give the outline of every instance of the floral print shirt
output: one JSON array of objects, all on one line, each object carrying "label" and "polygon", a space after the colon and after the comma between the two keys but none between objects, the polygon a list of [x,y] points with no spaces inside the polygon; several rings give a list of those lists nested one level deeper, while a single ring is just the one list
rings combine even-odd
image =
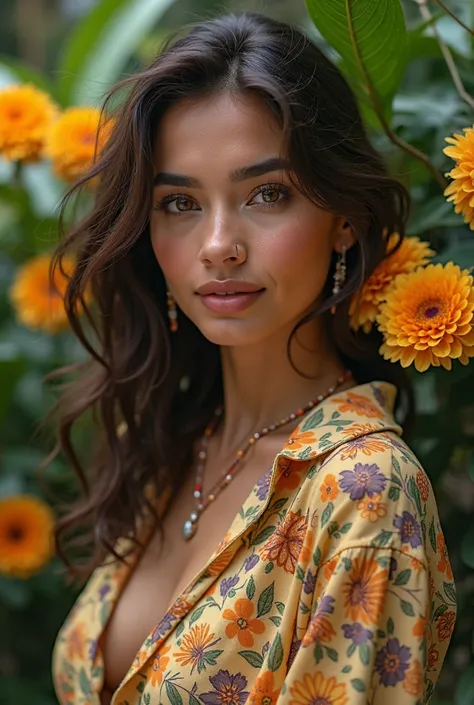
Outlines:
[{"label": "floral print shirt", "polygon": [[[333,395],[302,418],[268,472],[257,483],[203,570],[174,603],[148,636],[112,699],[113,705],[333,705],[420,705],[429,701],[455,624],[456,598],[452,574],[431,485],[417,459],[400,438],[401,429],[393,419],[394,386],[379,381]],[[53,669],[56,691],[61,705],[99,705],[103,680],[103,665],[99,641],[132,566],[114,562],[96,570],[56,640]]]}]

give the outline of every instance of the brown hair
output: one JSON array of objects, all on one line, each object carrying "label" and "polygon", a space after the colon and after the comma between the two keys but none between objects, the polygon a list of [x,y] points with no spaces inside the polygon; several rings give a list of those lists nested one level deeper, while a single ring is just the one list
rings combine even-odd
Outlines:
[{"label": "brown hair", "polygon": [[[347,218],[357,235],[357,244],[348,252],[348,279],[336,298],[331,293],[332,271],[328,276],[324,302],[296,326],[315,316],[325,315],[336,350],[359,382],[383,379],[395,382],[411,406],[411,389],[399,366],[384,362],[378,353],[379,334],[355,336],[348,324],[348,301],[385,256],[384,233],[398,232],[403,237],[409,199],[403,186],[388,176],[383,162],[368,140],[353,93],[337,68],[299,30],[259,15],[247,13],[219,17],[198,25],[188,34],[173,41],[148,68],[114,88],[105,104],[128,93],[118,112],[111,140],[92,169],[67,195],[63,207],[93,178],[97,185],[93,209],[59,246],[53,262],[57,268],[65,254],[74,253],[78,260],[64,299],[71,327],[90,357],[84,364],[59,370],[54,376],[73,374],[54,410],[58,420],[58,444],[53,454],[61,449],[81,480],[85,497],[58,522],[57,538],[59,554],[67,560],[61,547],[66,534],[87,524],[96,549],[88,569],[100,562],[122,536],[137,537],[137,524],[149,510],[154,513],[145,488],[151,487],[159,497],[169,487],[172,499],[192,464],[194,444],[223,396],[219,348],[208,341],[184,314],[180,314],[179,331],[172,336],[168,330],[165,282],[149,242],[149,215],[152,206],[153,144],[161,119],[170,106],[184,98],[208,95],[217,91],[250,92],[259,95],[280,124],[287,139],[289,158],[300,188],[311,200]],[[81,460],[71,437],[75,422],[90,411],[95,422],[97,440],[92,457]],[[123,436],[117,433],[120,420],[129,428]],[[94,305],[88,307],[85,292],[90,289]],[[326,315],[333,304],[337,304],[336,316]],[[181,379],[188,378],[190,387],[182,391]]]}]

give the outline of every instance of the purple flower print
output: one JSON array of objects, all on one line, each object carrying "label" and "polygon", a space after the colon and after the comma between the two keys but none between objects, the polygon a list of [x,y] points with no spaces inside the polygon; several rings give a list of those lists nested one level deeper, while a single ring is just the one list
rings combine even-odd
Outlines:
[{"label": "purple flower print", "polygon": [[232,675],[226,670],[220,669],[216,675],[208,678],[215,691],[200,694],[199,698],[206,705],[244,705],[249,695],[244,689],[247,685],[247,679],[240,673]]},{"label": "purple flower print", "polygon": [[351,500],[361,500],[366,494],[371,497],[382,492],[386,486],[387,478],[379,472],[379,467],[375,464],[367,464],[357,463],[352,471],[346,470],[340,473],[341,478],[339,484],[343,491],[349,494]]},{"label": "purple flower print", "polygon": [[409,666],[409,661],[411,654],[411,649],[406,646],[401,646],[397,638],[390,638],[385,646],[377,653],[375,661],[375,670],[380,674],[380,682],[385,686],[394,686],[405,679],[405,673]]},{"label": "purple flower print", "polygon": [[293,640],[290,647],[290,650],[287,662],[287,669],[289,669],[293,662],[301,646],[302,642],[302,640]]},{"label": "purple flower print", "polygon": [[269,650],[271,646],[271,645],[270,641],[267,641],[262,648],[262,655],[264,656]]},{"label": "purple flower print", "polygon": [[399,531],[401,537],[402,543],[409,543],[412,548],[415,548],[421,545],[421,529],[420,525],[416,520],[414,516],[407,511],[404,511],[402,515],[396,515],[393,524]]},{"label": "purple flower print", "polygon": [[239,580],[238,576],[233,576],[233,577],[225,579],[222,580],[220,584],[220,593],[221,597],[225,597],[231,588],[235,586],[239,581]]},{"label": "purple flower print", "polygon": [[175,616],[169,612],[165,614],[153,633],[151,639],[152,643],[156,643],[167,631],[171,630],[172,626],[172,621],[176,620]]},{"label": "purple flower print", "polygon": [[380,388],[375,385],[372,385],[372,391],[375,399],[378,404],[383,408],[385,408],[387,404],[387,396],[385,392]]},{"label": "purple flower print", "polygon": [[316,573],[313,574],[310,570],[308,570],[305,577],[303,588],[305,594],[311,594],[314,592],[316,581]]},{"label": "purple flower print", "polygon": [[100,587],[99,592],[99,599],[102,601],[105,597],[110,591],[111,587],[109,583],[106,583]]},{"label": "purple flower print", "polygon": [[259,561],[260,560],[258,555],[254,553],[246,558],[244,562],[244,566],[245,570],[246,573],[250,571]]},{"label": "purple flower print", "polygon": [[336,599],[329,595],[324,595],[321,599],[318,604],[316,612],[319,614],[331,614],[334,612],[334,608],[333,604]]},{"label": "purple flower print", "polygon": [[266,500],[268,495],[269,490],[271,481],[271,469],[265,473],[258,481],[256,486],[258,488],[256,492],[258,499],[262,501]]},{"label": "purple flower print", "polygon": [[356,622],[352,624],[346,624],[342,625],[343,632],[346,639],[351,639],[354,644],[358,646],[363,644],[371,639],[373,635],[373,632],[363,627],[359,622]]},{"label": "purple flower print", "polygon": [[97,654],[98,646],[98,639],[92,639],[91,641],[90,639],[89,653],[88,651],[89,658],[92,663],[94,662]]}]

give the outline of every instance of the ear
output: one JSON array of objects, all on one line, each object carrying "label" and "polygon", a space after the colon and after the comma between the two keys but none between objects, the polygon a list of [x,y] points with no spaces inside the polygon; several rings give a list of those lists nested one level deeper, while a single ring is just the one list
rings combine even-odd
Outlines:
[{"label": "ear", "polygon": [[355,243],[356,239],[353,227],[344,216],[337,216],[335,224],[334,237],[334,250],[340,254],[342,253],[344,246],[347,252]]}]

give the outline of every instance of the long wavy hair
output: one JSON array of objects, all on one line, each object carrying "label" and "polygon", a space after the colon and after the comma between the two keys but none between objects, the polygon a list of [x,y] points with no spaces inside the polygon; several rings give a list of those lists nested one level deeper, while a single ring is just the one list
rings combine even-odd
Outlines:
[{"label": "long wavy hair", "polygon": [[[116,541],[125,536],[138,541],[140,521],[151,515],[162,535],[162,525],[149,496],[160,497],[170,490],[170,503],[193,464],[193,447],[223,396],[219,347],[209,342],[182,312],[177,333],[170,334],[167,322],[166,285],[150,244],[149,217],[152,208],[153,144],[166,110],[183,99],[227,92],[257,94],[281,126],[298,188],[315,203],[347,218],[358,240],[348,253],[348,278],[340,294],[331,294],[333,271],[329,271],[324,298],[298,323],[288,342],[288,353],[295,330],[314,317],[323,316],[338,354],[360,383],[380,379],[394,382],[405,399],[405,412],[411,411],[411,388],[400,367],[383,361],[379,354],[379,333],[356,335],[349,327],[348,309],[351,298],[386,255],[386,233],[398,233],[403,238],[409,200],[404,186],[388,176],[383,160],[370,144],[354,96],[342,74],[303,33],[287,25],[256,14],[225,15],[196,25],[188,34],[174,39],[148,68],[114,87],[104,103],[104,116],[111,101],[120,102],[111,139],[89,172],[65,197],[63,209],[93,180],[94,204],[87,216],[62,239],[53,259],[53,268],[62,268],[63,257],[73,254],[77,262],[66,291],[65,304],[71,327],[87,353],[86,362],[55,371],[54,378],[64,377],[60,396],[52,412],[57,425],[57,444],[52,455],[63,452],[81,482],[84,496],[57,522],[57,551],[73,571],[78,566],[69,560],[63,542],[73,535],[87,535],[95,549],[82,569],[91,570],[110,552],[122,559]],[[84,416],[93,419],[92,451],[79,450],[73,438],[76,423]],[[119,423],[126,423],[127,433],[118,433]],[[338,307],[335,316],[328,314],[334,303]]]}]

